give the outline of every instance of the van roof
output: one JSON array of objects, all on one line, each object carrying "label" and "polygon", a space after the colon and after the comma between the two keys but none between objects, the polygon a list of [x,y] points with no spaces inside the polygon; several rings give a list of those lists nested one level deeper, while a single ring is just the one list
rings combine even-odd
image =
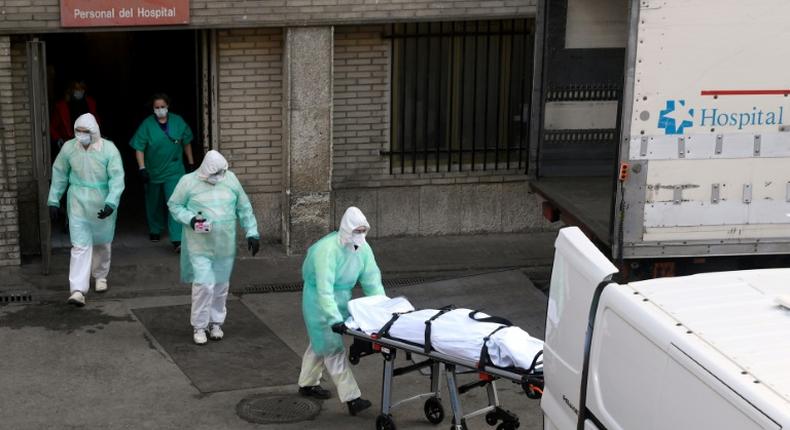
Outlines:
[{"label": "van roof", "polygon": [[719,272],[672,278],[662,278],[630,283],[631,287],[690,330],[702,340],[782,397],[785,401],[790,402],[790,367],[787,362],[790,357],[790,310],[779,305],[777,299],[783,296],[790,298],[790,269],[768,269],[762,270]]}]

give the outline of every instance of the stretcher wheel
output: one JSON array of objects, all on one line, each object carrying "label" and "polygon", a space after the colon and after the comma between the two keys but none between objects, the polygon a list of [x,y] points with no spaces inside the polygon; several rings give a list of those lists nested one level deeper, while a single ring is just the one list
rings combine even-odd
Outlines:
[{"label": "stretcher wheel", "polygon": [[495,426],[497,424],[498,420],[496,413],[492,412],[490,412],[485,415],[485,420],[487,424],[491,426]]},{"label": "stretcher wheel", "polygon": [[351,354],[353,355],[349,355],[349,362],[353,365],[357,365],[360,361],[360,357],[357,355]]},{"label": "stretcher wheel", "polygon": [[496,427],[497,430],[515,430],[519,427],[519,423],[503,423]]},{"label": "stretcher wheel", "polygon": [[424,410],[425,416],[428,421],[433,424],[438,424],[442,422],[444,418],[444,411],[443,406],[440,400],[436,397],[432,397],[427,399],[424,405]]},{"label": "stretcher wheel", "polygon": [[395,423],[391,415],[382,415],[377,416],[376,423],[376,430],[396,430]]}]

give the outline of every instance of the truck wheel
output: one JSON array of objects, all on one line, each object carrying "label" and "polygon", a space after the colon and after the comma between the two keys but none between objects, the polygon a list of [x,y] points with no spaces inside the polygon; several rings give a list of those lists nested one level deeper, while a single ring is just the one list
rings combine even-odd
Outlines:
[{"label": "truck wheel", "polygon": [[444,418],[444,413],[443,406],[440,400],[436,397],[432,397],[427,399],[424,405],[424,410],[425,416],[428,421],[433,424],[438,424],[442,422]]}]

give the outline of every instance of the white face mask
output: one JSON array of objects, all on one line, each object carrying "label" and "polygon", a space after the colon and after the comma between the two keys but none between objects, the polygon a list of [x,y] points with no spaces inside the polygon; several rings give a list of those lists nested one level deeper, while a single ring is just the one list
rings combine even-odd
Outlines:
[{"label": "white face mask", "polygon": [[75,136],[78,142],[84,146],[89,146],[91,143],[91,137],[90,133],[81,132],[77,132],[76,131]]},{"label": "white face mask", "polygon": [[225,173],[224,171],[214,174],[209,176],[206,180],[209,184],[214,185],[215,185],[223,179],[224,179]]},{"label": "white face mask", "polygon": [[353,244],[357,247],[360,247],[366,243],[366,233],[354,232],[352,232],[351,240]]},{"label": "white face mask", "polygon": [[85,92],[84,90],[74,90],[72,95],[75,100],[82,100],[84,96]]},{"label": "white face mask", "polygon": [[168,113],[168,108],[166,107],[162,107],[164,108],[154,108],[154,112],[157,118],[164,118],[166,117]]}]

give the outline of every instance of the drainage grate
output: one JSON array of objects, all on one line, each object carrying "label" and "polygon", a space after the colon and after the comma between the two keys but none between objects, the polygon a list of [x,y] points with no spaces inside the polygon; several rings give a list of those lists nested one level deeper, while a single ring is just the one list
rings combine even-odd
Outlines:
[{"label": "drainage grate", "polygon": [[410,286],[427,282],[428,280],[424,278],[410,278],[408,279],[393,279],[383,280],[383,286],[388,288],[397,287],[403,287]]},{"label": "drainage grate", "polygon": [[30,303],[33,302],[33,295],[25,292],[26,293],[4,293],[0,294],[0,304]]},{"label": "drainage grate", "polygon": [[[301,291],[303,286],[301,282],[296,283],[264,284],[252,284],[242,288],[240,292],[242,294],[277,293],[284,292],[294,292]],[[409,278],[405,279],[388,279],[382,281],[384,287],[387,288],[412,286],[430,281],[434,281],[437,279],[417,278]]]},{"label": "drainage grate", "polygon": [[293,395],[285,395],[257,394],[243,399],[238,403],[236,409],[238,416],[247,421],[253,423],[264,424],[291,423],[314,419],[319,413],[321,409],[321,404],[313,400]]},{"label": "drainage grate", "polygon": [[302,290],[302,283],[300,282],[298,283],[270,284],[252,284],[247,286],[242,289],[241,293],[245,294],[258,293],[266,293],[289,292],[294,292]]}]

